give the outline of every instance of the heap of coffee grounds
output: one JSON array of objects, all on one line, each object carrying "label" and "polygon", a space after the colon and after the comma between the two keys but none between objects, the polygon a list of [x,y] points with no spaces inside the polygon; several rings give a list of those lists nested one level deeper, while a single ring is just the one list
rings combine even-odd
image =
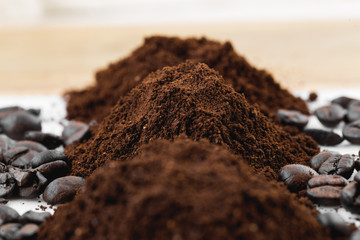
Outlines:
[{"label": "heap of coffee grounds", "polygon": [[97,171],[87,179],[85,189],[76,197],[74,201],[59,207],[54,216],[48,219],[40,228],[38,239],[110,239],[177,239],[287,239],[329,239],[328,234],[312,214],[310,209],[301,204],[282,186],[274,182],[269,182],[260,176],[254,176],[250,168],[242,162],[239,156],[232,155],[224,148],[202,140],[197,142],[184,138],[179,138],[174,141],[158,140],[140,150],[140,154],[131,161],[121,162],[113,162]]},{"label": "heap of coffee grounds", "polygon": [[72,163],[72,174],[86,176],[107,161],[116,160],[125,160],[133,157],[140,146],[158,138],[171,139],[181,134],[185,134],[195,140],[205,137],[214,143],[227,146],[235,153],[242,155],[255,170],[276,177],[279,169],[286,164],[297,163],[308,165],[309,159],[318,152],[317,144],[310,138],[303,135],[292,137],[274,124],[255,107],[249,104],[243,95],[238,93],[231,87],[225,84],[222,77],[214,70],[203,64],[196,64],[188,61],[175,67],[166,67],[150,75],[138,86],[131,91],[129,95],[121,99],[107,118],[98,125],[92,136],[88,141],[68,146],[65,151]]},{"label": "heap of coffee grounds", "polygon": [[76,119],[88,122],[93,119],[100,121],[108,115],[111,109],[117,102],[120,96],[128,94],[130,90],[142,82],[145,77],[150,73],[163,67],[177,65],[188,59],[192,59],[193,61],[206,63],[210,67],[218,71],[224,78],[226,83],[232,86],[236,91],[244,94],[248,101],[252,104],[258,104],[262,112],[266,114],[274,113],[280,108],[285,109],[298,110],[306,114],[309,114],[306,104],[303,100],[295,97],[277,83],[270,74],[262,70],[259,70],[249,64],[246,59],[236,53],[229,41],[223,44],[219,42],[209,40],[205,38],[196,39],[196,38],[183,39],[166,37],[151,37],[146,39],[143,45],[137,49],[129,56],[115,63],[109,65],[107,69],[100,71],[96,73],[96,84],[81,91],[73,91],[69,93],[70,99],[67,106],[68,119]]}]

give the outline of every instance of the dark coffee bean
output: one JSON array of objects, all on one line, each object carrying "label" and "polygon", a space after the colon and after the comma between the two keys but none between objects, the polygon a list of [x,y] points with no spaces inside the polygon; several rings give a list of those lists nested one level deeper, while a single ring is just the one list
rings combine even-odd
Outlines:
[{"label": "dark coffee bean", "polygon": [[46,178],[39,172],[36,172],[36,176],[35,181],[33,181],[32,185],[28,186],[20,187],[18,189],[18,195],[23,198],[34,198],[36,197],[43,192],[43,190],[46,186],[48,182]]},{"label": "dark coffee bean", "polygon": [[360,145],[360,120],[358,120],[351,123],[347,124],[343,130],[343,137],[351,143]]},{"label": "dark coffee bean", "polygon": [[318,171],[321,166],[326,160],[332,156],[336,156],[341,157],[341,154],[337,152],[331,151],[329,151],[325,150],[314,156],[310,161],[310,165],[314,170]]},{"label": "dark coffee bean", "polygon": [[20,140],[24,138],[24,133],[27,131],[41,131],[41,121],[39,118],[28,112],[23,110],[18,110],[2,116],[0,116],[0,126],[4,133],[10,137],[11,138],[16,140]]},{"label": "dark coffee bean", "polygon": [[30,150],[26,147],[16,147],[11,149],[10,149],[5,152],[4,155],[4,160],[7,164],[11,164],[12,161],[16,160],[16,158],[24,154]]},{"label": "dark coffee bean", "polygon": [[17,234],[18,234],[19,229],[23,226],[22,225],[18,223],[8,223],[1,226],[0,227],[0,237],[3,237],[4,239],[11,240],[19,239]]},{"label": "dark coffee bean", "polygon": [[17,222],[20,216],[17,211],[10,207],[3,205],[4,206],[0,206],[0,225],[3,225],[4,223],[13,222]]},{"label": "dark coffee bean", "polygon": [[360,199],[359,195],[360,191],[360,187],[358,183],[356,182],[350,182],[341,192],[341,201],[343,206],[348,210],[354,213],[360,213]]},{"label": "dark coffee bean", "polygon": [[15,147],[15,141],[13,140],[7,136],[3,134],[0,134],[0,149],[4,150],[2,151],[7,151],[7,150]]},{"label": "dark coffee bean", "polygon": [[15,180],[11,174],[9,173],[0,173],[0,197],[8,196],[12,194],[15,188],[16,184],[15,185]]},{"label": "dark coffee bean", "polygon": [[21,228],[16,234],[16,235],[18,238],[19,239],[35,239],[35,237],[39,228],[39,226],[35,224],[31,223],[27,224],[26,224],[23,226]]},{"label": "dark coffee bean", "polygon": [[309,188],[313,188],[327,185],[332,186],[344,187],[349,183],[344,177],[336,175],[317,175],[319,176],[315,176],[308,181],[308,186]]},{"label": "dark coffee bean", "polygon": [[342,97],[339,97],[335,99],[332,100],[331,103],[339,104],[340,105],[344,108],[347,108],[349,103],[354,100],[357,100],[355,99],[344,96],[340,96]]},{"label": "dark coffee bean", "polygon": [[62,160],[66,161],[67,159],[66,155],[63,152],[55,150],[50,150],[42,152],[39,153],[31,160],[30,165],[34,168],[35,168],[43,164],[51,162],[58,160]]},{"label": "dark coffee bean", "polygon": [[27,140],[23,140],[21,141],[17,141],[15,144],[15,146],[23,146],[28,148],[34,151],[39,152],[47,151],[48,149],[43,145],[39,143],[32,141]]},{"label": "dark coffee bean", "polygon": [[23,214],[19,219],[20,222],[25,223],[33,223],[40,224],[46,220],[51,214],[47,212],[38,212],[32,211],[30,210]]},{"label": "dark coffee bean", "polygon": [[280,109],[277,111],[277,115],[280,119],[283,124],[296,126],[300,128],[301,128],[305,127],[308,123],[309,119],[308,116],[305,115],[300,112],[295,110],[290,110]]},{"label": "dark coffee bean", "polygon": [[304,133],[311,137],[319,144],[325,146],[334,146],[340,144],[343,140],[343,138],[341,136],[334,132],[320,129],[306,129],[305,128]]},{"label": "dark coffee bean", "polygon": [[332,186],[327,185],[325,186],[318,187],[312,188],[308,188],[307,191],[307,195],[310,199],[311,200],[316,203],[327,206],[335,206],[340,205],[340,198],[341,190],[343,189],[342,187]]},{"label": "dark coffee bean", "polygon": [[348,111],[346,117],[348,122],[352,122],[358,120],[360,120],[360,102],[358,99],[357,101],[353,101],[349,103],[348,107]]},{"label": "dark coffee bean", "polygon": [[54,149],[62,145],[63,143],[62,139],[58,136],[54,134],[48,133],[44,133],[40,131],[29,131],[25,133],[25,139],[28,140],[34,141],[40,143],[49,149]]},{"label": "dark coffee bean", "polygon": [[74,176],[68,176],[56,179],[47,186],[43,194],[43,198],[47,203],[52,204],[58,204],[66,202],[72,200],[76,193],[79,188],[85,184],[85,180],[83,178]]},{"label": "dark coffee bean", "polygon": [[354,177],[354,181],[359,182],[360,182],[360,172],[357,172]]},{"label": "dark coffee bean", "polygon": [[331,127],[335,127],[343,120],[345,115],[346,115],[346,110],[339,105],[337,104],[330,104],[332,105],[322,107],[317,109],[315,112],[315,114],[319,120],[324,126]]},{"label": "dark coffee bean", "polygon": [[13,160],[11,163],[12,166],[22,168],[27,168],[30,164],[31,160],[38,154],[38,152],[31,150]]},{"label": "dark coffee bean", "polygon": [[317,218],[320,223],[326,228],[330,228],[331,232],[331,236],[344,237],[349,237],[352,232],[352,231],[356,229],[355,227],[349,224],[337,213],[331,212],[327,212],[329,213],[323,213],[318,215]]},{"label": "dark coffee bean", "polygon": [[340,175],[346,178],[350,178],[354,170],[355,166],[355,161],[354,156],[348,155],[350,154],[345,154],[340,157],[338,156],[330,156],[321,166],[318,171],[320,174],[331,175]]},{"label": "dark coffee bean", "polygon": [[34,180],[36,176],[35,172],[28,171],[24,170],[14,167],[9,167],[9,172],[14,178],[16,182],[17,186],[21,187],[27,185],[31,184]]},{"label": "dark coffee bean", "polygon": [[290,191],[295,192],[297,192],[306,188],[308,182],[313,176],[317,176],[318,174],[316,171],[306,166],[298,164],[292,164],[284,166],[280,169],[279,178],[282,181],[286,184]]},{"label": "dark coffee bean", "polygon": [[79,141],[85,137],[89,133],[89,129],[90,129],[89,125],[85,123],[77,121],[70,121],[68,125],[64,127],[63,133],[62,134],[62,138],[64,142],[65,146],[69,145],[75,141]]},{"label": "dark coffee bean", "polygon": [[61,160],[57,160],[57,161],[52,162],[40,165],[40,166],[35,169],[36,170],[43,174],[48,180],[52,180],[59,177],[66,176],[69,171],[69,167],[66,162],[65,162]]},{"label": "dark coffee bean", "polygon": [[8,171],[8,169],[7,165],[1,162],[0,163],[0,173],[4,173]]}]

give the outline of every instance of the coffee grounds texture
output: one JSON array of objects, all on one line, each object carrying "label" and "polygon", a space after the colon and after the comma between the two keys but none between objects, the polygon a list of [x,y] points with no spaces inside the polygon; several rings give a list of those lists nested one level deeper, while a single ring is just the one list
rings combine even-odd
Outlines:
[{"label": "coffee grounds texture", "polygon": [[306,114],[309,114],[306,104],[302,99],[295,97],[289,92],[280,86],[268,72],[257,69],[248,63],[246,59],[236,53],[230,42],[221,43],[203,38],[194,38],[182,39],[175,37],[166,37],[157,36],[146,38],[144,44],[134,51],[127,57],[109,65],[107,68],[96,73],[96,84],[80,91],[72,91],[67,94],[68,103],[67,108],[68,113],[67,118],[88,122],[94,119],[100,121],[108,115],[121,96],[127,95],[129,91],[142,82],[145,77],[150,73],[166,66],[173,66],[181,63],[188,59],[198,62],[202,62],[218,71],[224,78],[226,83],[232,86],[236,91],[244,94],[248,101],[252,104],[258,104],[261,110],[265,114],[274,113],[280,108],[285,109],[298,110]]},{"label": "coffee grounds texture", "polygon": [[212,144],[204,140],[196,142],[182,136],[172,142],[165,140],[158,140],[142,147],[139,155],[130,161],[122,162],[112,162],[97,171],[87,179],[85,189],[71,202],[58,208],[54,216],[50,217],[40,228],[38,239],[69,239],[73,240],[104,239],[177,239],[250,239],[265,240],[312,239],[329,239],[328,233],[317,221],[310,209],[300,203],[280,184],[255,175],[239,155],[234,155],[222,146]]},{"label": "coffee grounds texture", "polygon": [[238,93],[231,87],[225,84],[223,79],[215,70],[211,69],[205,64],[198,64],[188,61],[175,67],[166,67],[150,75],[138,86],[132,90],[128,96],[122,98],[114,108],[109,116],[97,126],[91,138],[84,142],[71,145],[66,148],[65,152],[72,163],[72,174],[82,176],[88,176],[97,168],[109,161],[116,160],[121,161],[129,159],[136,155],[140,146],[160,138],[173,140],[176,135],[184,134],[195,140],[206,138],[217,144],[227,146],[233,153],[242,155],[247,162],[258,172],[263,173],[271,178],[276,178],[280,168],[287,164],[296,163],[308,165],[310,158],[319,151],[316,143],[309,137],[302,135],[291,136],[275,125],[255,107],[249,104],[243,95]]}]

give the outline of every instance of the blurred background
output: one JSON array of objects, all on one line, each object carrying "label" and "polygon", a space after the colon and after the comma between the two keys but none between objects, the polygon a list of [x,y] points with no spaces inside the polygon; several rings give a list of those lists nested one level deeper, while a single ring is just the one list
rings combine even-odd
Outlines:
[{"label": "blurred background", "polygon": [[0,0],[0,94],[61,94],[64,90],[72,88],[81,88],[92,83],[94,72],[125,56],[142,43],[144,37],[157,34],[188,37],[193,36],[205,36],[221,41],[230,40],[239,54],[245,56],[255,67],[268,69],[283,86],[293,90],[304,89],[314,90],[325,88],[346,88],[360,87],[360,1],[354,0],[302,0],[287,1],[283,0],[225,0],[221,1],[209,0],[156,0],[150,1],[138,0]]}]

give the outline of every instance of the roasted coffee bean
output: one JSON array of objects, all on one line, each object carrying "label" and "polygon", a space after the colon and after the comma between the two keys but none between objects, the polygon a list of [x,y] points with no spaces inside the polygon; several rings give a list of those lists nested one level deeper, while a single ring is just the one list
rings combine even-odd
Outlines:
[{"label": "roasted coffee bean", "polygon": [[0,163],[0,173],[4,173],[8,171],[8,169],[7,165],[1,162]]},{"label": "roasted coffee bean", "polygon": [[49,204],[58,204],[66,202],[72,200],[76,193],[79,188],[85,184],[85,180],[83,178],[74,176],[68,176],[56,179],[49,184],[46,188],[43,194],[43,199]]},{"label": "roasted coffee bean", "polygon": [[23,223],[33,223],[40,224],[46,220],[46,218],[52,215],[48,212],[39,212],[31,211],[32,210],[25,212],[21,217],[20,215],[19,221]]},{"label": "roasted coffee bean", "polygon": [[10,138],[7,136],[3,134],[0,134],[0,149],[4,150],[3,151],[3,152],[7,151],[7,150],[15,147],[15,141]]},{"label": "roasted coffee bean", "polygon": [[354,170],[355,166],[355,161],[354,156],[353,156],[349,154],[345,154],[340,157],[338,156],[330,156],[321,166],[318,171],[320,174],[331,175],[340,175],[346,178],[350,178]]},{"label": "roasted coffee bean", "polygon": [[43,145],[39,143],[32,141],[27,140],[23,140],[21,141],[17,141],[15,144],[15,146],[23,146],[28,148],[34,151],[39,152],[47,151],[48,149]]},{"label": "roasted coffee bean", "polygon": [[360,144],[360,120],[358,120],[351,123],[347,124],[343,130],[343,137],[351,143],[356,144]]},{"label": "roasted coffee bean", "polygon": [[32,184],[33,185],[21,187],[18,188],[18,195],[23,198],[32,198],[36,197],[43,192],[43,190],[46,186],[48,182],[46,178],[39,172],[36,172],[36,177]]},{"label": "roasted coffee bean", "polygon": [[15,185],[15,180],[11,174],[6,172],[7,173],[0,173],[0,197],[8,196],[12,194],[15,188],[16,184]]},{"label": "roasted coffee bean", "polygon": [[13,160],[11,163],[12,166],[22,168],[27,168],[30,164],[31,160],[38,154],[38,152],[31,150]]},{"label": "roasted coffee bean", "polygon": [[335,99],[332,100],[331,103],[338,104],[342,106],[343,108],[347,108],[349,103],[352,101],[353,101],[357,99],[346,97],[347,96],[342,96],[340,97],[339,97]]},{"label": "roasted coffee bean", "polygon": [[305,127],[308,123],[309,119],[308,116],[305,115],[300,112],[301,111],[291,110],[280,109],[277,111],[277,115],[280,119],[283,124],[296,126],[300,128],[301,128]]},{"label": "roasted coffee bean", "polygon": [[65,146],[69,145],[75,141],[78,141],[84,138],[89,133],[89,129],[90,129],[89,125],[85,123],[77,121],[70,121],[68,125],[64,127],[63,133],[62,134],[62,138],[64,142]]},{"label": "roasted coffee bean", "polygon": [[5,134],[11,138],[16,140],[20,140],[24,138],[24,133],[27,131],[41,131],[41,120],[37,117],[30,113],[24,110],[17,110],[10,113],[0,116],[0,126],[2,130]]},{"label": "roasted coffee bean", "polygon": [[311,137],[319,144],[325,146],[334,146],[339,144],[344,140],[341,136],[334,132],[320,129],[306,129],[305,128],[304,133]]},{"label": "roasted coffee bean", "polygon": [[40,166],[35,169],[45,176],[48,180],[52,180],[59,177],[66,176],[69,171],[69,167],[66,162],[65,162],[61,160],[57,160],[57,161],[52,162],[40,165]]},{"label": "roasted coffee bean", "polygon": [[44,133],[40,131],[29,131],[25,133],[25,139],[28,140],[34,141],[40,143],[49,149],[54,149],[62,145],[63,143],[62,139],[58,136],[54,134],[48,133]]},{"label": "roasted coffee bean", "polygon": [[20,216],[17,211],[10,207],[3,205],[2,207],[0,204],[0,225],[3,225],[4,223],[13,222],[17,222]]},{"label": "roasted coffee bean", "polygon": [[39,226],[35,224],[31,223],[27,224],[26,224],[20,228],[20,230],[15,234],[18,239],[35,239],[35,237],[39,228]]},{"label": "roasted coffee bean", "polygon": [[346,120],[349,122],[354,122],[352,121],[360,120],[360,102],[358,99],[357,101],[353,101],[349,103],[348,107],[348,111],[346,116]]},{"label": "roasted coffee bean", "polygon": [[315,112],[315,114],[319,120],[324,126],[331,127],[335,127],[343,120],[345,115],[346,115],[346,110],[339,105],[337,104],[330,104],[332,105],[322,107],[317,109]]},{"label": "roasted coffee bean", "polygon": [[297,192],[306,188],[308,182],[313,176],[317,176],[318,174],[316,171],[306,166],[298,164],[292,164],[284,166],[280,169],[279,178],[282,181],[286,184],[289,190],[293,192]]},{"label": "roasted coffee bean", "polygon": [[333,186],[325,185],[327,186],[323,186],[314,188],[308,188],[307,191],[307,195],[311,201],[312,200],[315,203],[317,203],[321,205],[330,206],[335,206],[340,205],[340,196],[342,188],[342,187]]},{"label": "roasted coffee bean", "polygon": [[36,155],[31,161],[30,163],[31,167],[35,168],[43,164],[51,162],[58,160],[62,160],[66,161],[67,159],[66,155],[63,152],[55,150],[50,150],[42,152],[41,152]]},{"label": "roasted coffee bean", "polygon": [[348,210],[354,213],[360,213],[360,197],[359,195],[360,191],[360,187],[359,183],[358,183],[354,181],[354,182],[349,183],[341,192],[341,202],[344,207]]},{"label": "roasted coffee bean", "polygon": [[349,183],[344,177],[336,175],[319,175],[315,176],[308,181],[308,187],[310,188],[314,188],[322,186],[333,186],[344,187]]},{"label": "roasted coffee bean", "polygon": [[360,182],[360,172],[357,172],[354,177],[354,181],[359,182]]},{"label": "roasted coffee bean", "polygon": [[11,149],[10,149],[6,151],[3,155],[5,163],[9,164],[13,161],[18,157],[24,154],[30,150],[26,147],[16,147]]},{"label": "roasted coffee bean", "polygon": [[3,237],[4,239],[11,240],[19,239],[17,234],[18,234],[19,229],[23,226],[22,225],[18,223],[8,223],[1,226],[0,227],[0,237]]},{"label": "roasted coffee bean", "polygon": [[356,227],[347,223],[338,213],[333,212],[329,212],[327,213],[323,213],[318,215],[317,218],[320,223],[326,228],[330,228],[331,232],[331,236],[344,237],[349,237],[352,232],[356,229]]},{"label": "roasted coffee bean", "polygon": [[31,184],[34,180],[36,176],[35,172],[27,171],[29,170],[24,170],[14,167],[9,167],[9,172],[14,178],[16,182],[17,186],[21,187],[27,185]]},{"label": "roasted coffee bean", "polygon": [[328,159],[332,156],[342,157],[341,156],[341,154],[337,152],[332,151],[328,151],[327,150],[323,151],[314,156],[310,161],[310,165],[314,170],[318,171],[322,164]]}]

